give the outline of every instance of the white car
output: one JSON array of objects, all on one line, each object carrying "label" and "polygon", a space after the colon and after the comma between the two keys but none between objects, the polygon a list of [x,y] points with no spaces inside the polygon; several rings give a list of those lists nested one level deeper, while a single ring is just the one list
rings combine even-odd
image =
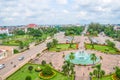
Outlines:
[{"label": "white car", "polygon": [[0,64],[0,69],[1,69],[5,68],[5,64]]},{"label": "white car", "polygon": [[20,61],[24,59],[24,56],[22,56],[17,59]]}]

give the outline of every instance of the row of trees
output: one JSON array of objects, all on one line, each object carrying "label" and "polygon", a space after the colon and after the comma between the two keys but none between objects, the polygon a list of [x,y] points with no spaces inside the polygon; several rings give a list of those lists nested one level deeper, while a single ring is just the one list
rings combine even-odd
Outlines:
[{"label": "row of trees", "polygon": [[23,35],[27,34],[34,37],[38,37],[42,35],[43,34],[54,34],[58,32],[59,31],[55,28],[39,28],[41,29],[28,28],[26,33],[24,30],[15,30],[14,33],[16,35]]},{"label": "row of trees", "polygon": [[120,41],[120,31],[118,31],[114,30],[114,26],[108,26],[110,27],[105,27],[104,32],[107,36],[114,38],[116,40]]},{"label": "row of trees", "polygon": [[[44,41],[47,37],[47,36],[51,36],[51,37],[56,33],[59,31],[55,28],[49,28],[45,29],[47,28],[36,29],[32,28],[28,28],[27,31],[28,32],[26,32],[22,30],[15,30],[14,32],[14,36],[19,35],[29,35],[29,38],[35,39],[34,40],[36,43],[37,45],[40,41]],[[23,49],[25,47],[29,47],[29,43],[25,43],[21,41],[17,40],[19,41],[19,45],[20,49]],[[26,38],[28,38],[27,36]]]},{"label": "row of trees", "polygon": [[98,23],[93,23],[89,24],[89,26],[88,31],[90,35],[98,36],[97,35],[97,34],[103,31],[104,31],[104,27],[106,27]]},{"label": "row of trees", "polygon": [[64,31],[66,36],[73,35],[80,35],[81,33],[84,29],[84,27],[80,26],[81,27],[74,26],[70,26],[72,27],[60,27],[59,29],[60,31]]},{"label": "row of trees", "polygon": [[111,37],[119,41],[120,41],[120,31],[118,31],[114,30],[114,26],[108,25],[107,26],[99,24],[100,23],[91,23],[89,26],[88,31],[90,35],[98,36],[96,35],[100,33],[100,32],[104,32],[107,36]]}]

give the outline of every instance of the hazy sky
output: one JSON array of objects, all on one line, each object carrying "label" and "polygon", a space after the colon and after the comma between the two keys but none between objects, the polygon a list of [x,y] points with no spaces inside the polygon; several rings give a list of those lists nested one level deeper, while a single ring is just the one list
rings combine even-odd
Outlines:
[{"label": "hazy sky", "polygon": [[12,25],[27,24],[31,23],[42,24],[72,24],[79,23],[81,24],[93,22],[108,23],[119,23],[120,21],[120,0],[0,0],[0,25]]}]

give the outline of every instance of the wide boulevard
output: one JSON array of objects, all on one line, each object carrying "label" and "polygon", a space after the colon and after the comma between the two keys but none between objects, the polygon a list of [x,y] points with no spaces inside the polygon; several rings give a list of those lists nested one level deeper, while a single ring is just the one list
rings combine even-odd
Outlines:
[{"label": "wide boulevard", "polygon": [[[18,54],[14,55],[13,56],[1,61],[0,60],[0,64],[5,64],[5,68],[1,69],[0,72],[0,80],[3,80],[10,75],[20,68],[22,66],[25,64],[31,59],[35,58],[38,53],[40,53],[47,48],[46,45],[46,43],[51,41],[53,39],[47,39],[47,40],[38,45],[31,48],[30,49]],[[22,56],[23,56],[24,56],[24,59],[20,61],[17,59]],[[57,36],[61,35],[61,33],[58,33]]]}]

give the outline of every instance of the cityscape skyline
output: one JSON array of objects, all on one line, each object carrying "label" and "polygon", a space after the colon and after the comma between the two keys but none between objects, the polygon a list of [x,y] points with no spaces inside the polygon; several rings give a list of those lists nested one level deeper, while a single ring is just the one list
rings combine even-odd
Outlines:
[{"label": "cityscape skyline", "polygon": [[31,23],[40,24],[88,24],[92,22],[96,22],[104,24],[119,24],[120,20],[119,19],[120,9],[119,11],[120,6],[119,3],[120,1],[118,0],[113,0],[115,1],[109,0],[91,0],[93,1],[87,0],[50,0],[23,0],[8,0],[10,1],[5,0],[1,0],[0,7],[0,24],[1,26],[18,25],[26,25]]}]

